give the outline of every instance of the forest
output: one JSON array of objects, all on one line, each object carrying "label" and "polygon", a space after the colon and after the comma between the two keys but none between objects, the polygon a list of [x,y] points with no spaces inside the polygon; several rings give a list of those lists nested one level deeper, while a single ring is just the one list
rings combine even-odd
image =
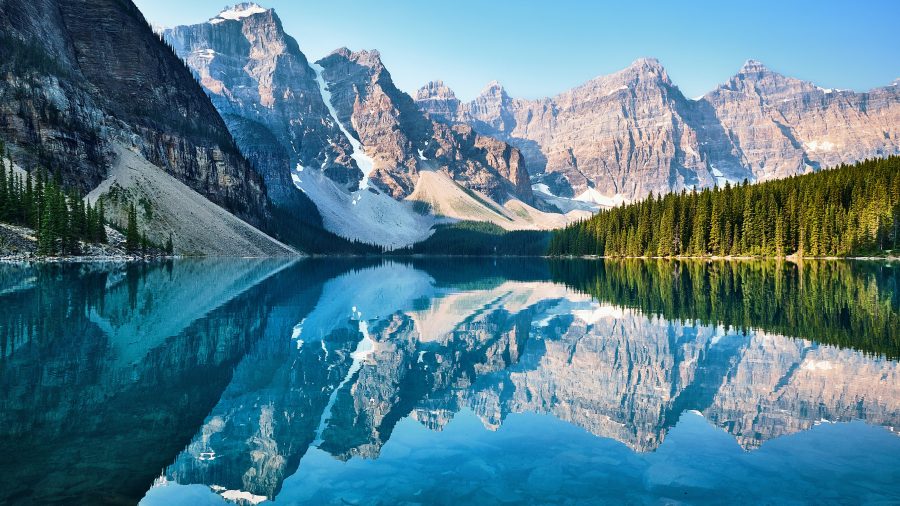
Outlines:
[{"label": "forest", "polygon": [[107,241],[105,226],[105,213],[102,202],[97,206],[92,206],[75,193],[63,190],[60,183],[49,176],[46,171],[38,171],[36,178],[29,174],[20,174],[13,170],[13,166],[4,147],[0,145],[0,209],[0,222],[32,228],[37,234],[39,255],[76,254],[80,253],[80,241],[102,243]]},{"label": "forest", "polygon": [[550,233],[543,231],[506,231],[497,225],[486,222],[463,221],[458,223],[439,225],[430,237],[409,247],[387,252],[394,255],[474,256],[543,256],[547,249]]},{"label": "forest", "polygon": [[548,250],[550,255],[593,255],[613,257],[740,256],[778,257],[794,256],[803,257],[881,255],[897,250],[900,222],[900,157],[892,156],[884,159],[870,160],[818,172],[755,184],[744,183],[733,186],[727,183],[723,187],[649,197],[639,202],[602,211],[590,218],[554,232]]},{"label": "forest", "polygon": [[883,262],[837,262],[810,260],[795,262],[772,259],[761,261],[608,259],[601,261],[574,259],[551,260],[550,267],[553,278],[602,302],[633,309],[673,321],[693,322],[703,325],[721,325],[728,329],[745,332],[757,330],[854,349],[895,360],[900,357],[900,299],[900,265]]}]

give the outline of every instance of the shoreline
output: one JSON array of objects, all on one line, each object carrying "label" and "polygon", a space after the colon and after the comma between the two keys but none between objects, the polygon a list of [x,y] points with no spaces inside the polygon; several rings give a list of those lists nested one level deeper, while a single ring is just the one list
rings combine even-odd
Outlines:
[{"label": "shoreline", "polygon": [[[589,255],[552,256],[544,255],[539,256],[521,255],[482,255],[417,254],[411,255],[303,255],[293,258],[322,259],[371,259],[392,260],[434,258],[476,258],[495,259],[501,258],[517,259],[530,258],[550,260],[653,260],[694,261],[787,261],[799,264],[806,260],[815,261],[871,261],[900,262],[900,256],[802,257],[789,256],[785,257],[735,256],[686,256],[668,257],[646,256],[611,256]],[[292,257],[270,256],[249,257],[239,256],[166,255],[90,255],[41,257],[30,255],[9,255],[0,257],[0,264],[27,263],[39,264],[125,262],[144,262],[161,260],[208,259],[228,259],[233,260],[253,258],[290,258]]]},{"label": "shoreline", "polygon": [[792,255],[788,256],[614,256],[592,255],[570,255],[566,256],[546,256],[543,258],[568,259],[603,260],[638,259],[649,260],[715,260],[738,261],[767,260],[788,261],[796,263],[808,260],[823,261],[845,261],[849,260],[858,261],[887,261],[889,262],[900,261],[900,256],[848,256],[844,257],[836,256],[806,256],[800,257]]}]

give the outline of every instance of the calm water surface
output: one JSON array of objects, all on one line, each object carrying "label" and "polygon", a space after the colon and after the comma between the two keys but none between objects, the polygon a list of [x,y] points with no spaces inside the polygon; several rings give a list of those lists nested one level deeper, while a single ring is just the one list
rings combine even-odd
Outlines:
[{"label": "calm water surface", "polygon": [[365,261],[188,260],[154,264],[0,265],[0,496],[0,504],[409,504],[711,504],[900,503],[900,264],[825,262],[820,263],[625,261]]}]

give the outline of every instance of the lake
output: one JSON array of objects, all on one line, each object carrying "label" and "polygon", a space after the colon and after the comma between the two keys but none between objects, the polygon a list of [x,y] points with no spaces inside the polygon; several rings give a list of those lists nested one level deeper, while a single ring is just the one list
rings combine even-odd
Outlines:
[{"label": "lake", "polygon": [[900,503],[900,263],[828,262],[482,259],[348,260],[258,260],[180,260],[155,263],[0,265],[0,504],[357,504],[711,504]]}]

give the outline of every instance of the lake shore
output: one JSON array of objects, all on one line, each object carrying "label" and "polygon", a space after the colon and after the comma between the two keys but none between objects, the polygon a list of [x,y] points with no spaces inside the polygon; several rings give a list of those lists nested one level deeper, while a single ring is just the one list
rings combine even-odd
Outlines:
[{"label": "lake shore", "polygon": [[807,260],[828,260],[830,261],[841,260],[873,261],[877,260],[893,262],[894,261],[900,261],[900,256],[849,256],[845,257],[833,256],[805,256],[801,257],[793,255],[787,256],[614,256],[592,255],[572,255],[568,256],[548,256],[543,258],[568,259],[603,260],[632,259],[659,260],[714,260],[739,261],[762,260],[777,260],[795,262],[795,263]]},{"label": "lake shore", "polygon": [[129,253],[126,248],[124,235],[112,228],[107,226],[106,230],[108,242],[104,244],[80,242],[80,249],[82,253],[77,255],[52,255],[46,256],[38,255],[38,242],[35,232],[30,228],[0,223],[0,263],[68,263],[101,262],[138,261],[163,258],[172,258],[155,249],[150,254],[144,255]]}]

